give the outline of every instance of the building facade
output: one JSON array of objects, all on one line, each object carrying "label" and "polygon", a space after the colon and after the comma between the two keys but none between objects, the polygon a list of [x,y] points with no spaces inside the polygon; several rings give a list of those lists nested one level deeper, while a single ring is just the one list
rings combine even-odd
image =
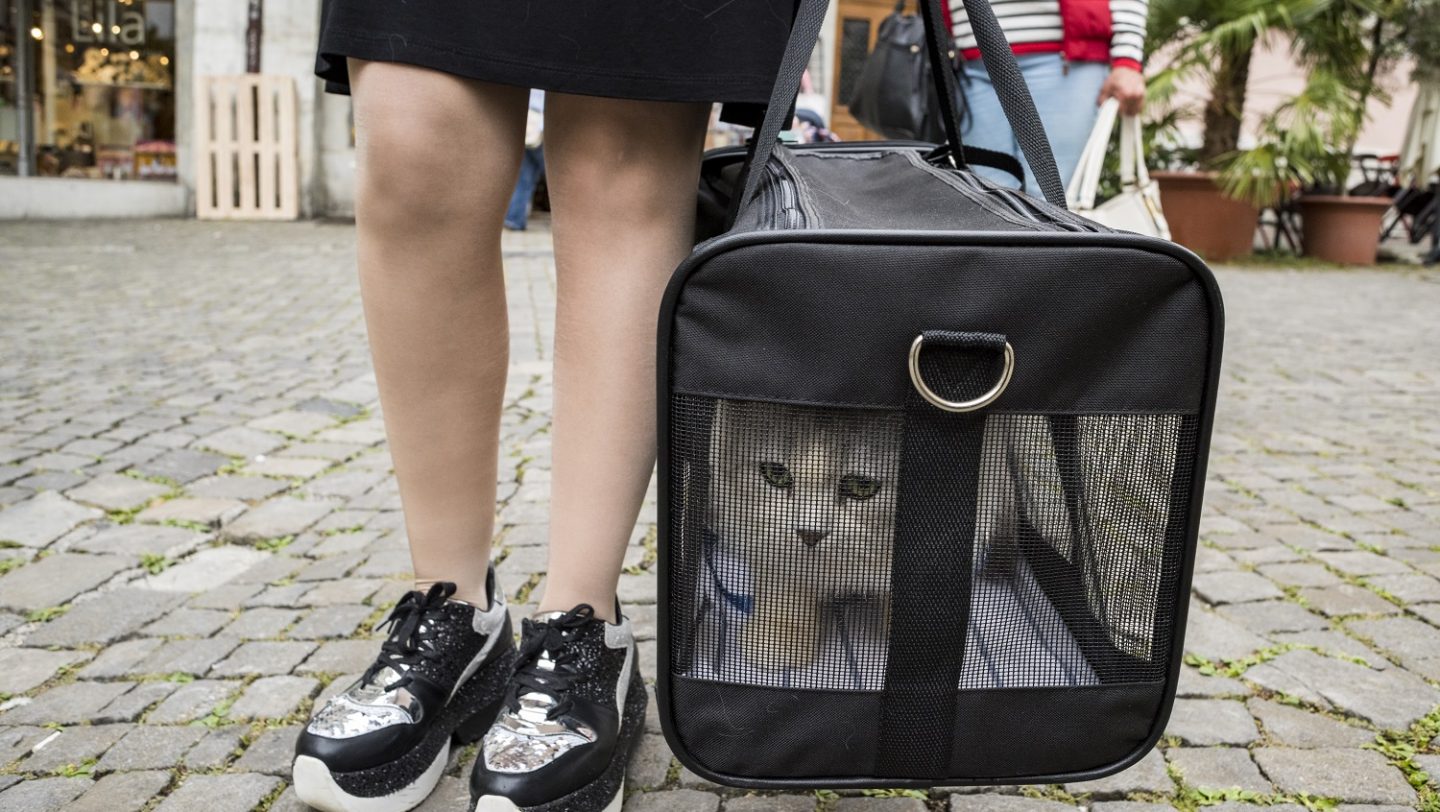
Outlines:
[{"label": "building facade", "polygon": [[[248,61],[247,34],[254,32],[244,0],[0,0],[0,218],[185,216],[194,213],[196,96],[200,77],[246,73]],[[262,5],[257,52],[260,72],[293,77],[296,89],[296,134],[302,215],[348,214],[353,196],[353,147],[349,98],[326,95],[312,73],[320,0],[272,0]]]},{"label": "building facade", "polygon": [[[312,74],[321,0],[267,0],[259,5],[258,27],[248,17],[255,5],[244,0],[0,0],[0,218],[142,217],[194,215],[196,187],[196,123],[204,77],[243,74],[258,53],[259,72],[294,78],[301,216],[347,216],[354,211],[354,145],[350,98],[326,93]],[[816,106],[829,105],[832,68],[828,34],[811,67]],[[716,124],[711,143],[734,141],[741,135]]]},{"label": "building facade", "polygon": [[[347,216],[354,211],[354,145],[350,98],[326,94],[312,74],[321,0],[0,0],[0,218],[190,216],[196,211],[197,166],[196,121],[206,77],[241,74],[258,64],[259,73],[288,77],[295,87],[294,139],[301,216]],[[821,114],[833,131],[848,141],[869,136],[844,107],[882,19],[894,10],[893,0],[833,0],[800,104]],[[1247,125],[1299,81],[1300,73],[1280,46],[1263,48],[1252,73]],[[1372,100],[1372,118],[1360,145],[1379,151],[1398,149],[1398,137],[1413,89],[1397,74],[1392,104]],[[711,145],[737,142],[745,133],[716,124],[711,133]],[[1198,99],[1204,88],[1186,89]]]}]

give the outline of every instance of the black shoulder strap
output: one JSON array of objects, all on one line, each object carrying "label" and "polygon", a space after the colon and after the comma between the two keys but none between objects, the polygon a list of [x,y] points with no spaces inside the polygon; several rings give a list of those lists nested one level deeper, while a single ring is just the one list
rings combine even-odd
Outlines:
[{"label": "black shoulder strap", "polygon": [[[1044,129],[1013,54],[987,0],[963,0],[996,93],[1045,198],[1055,206],[1065,207],[1064,191]],[[733,199],[730,220],[758,189],[762,172],[771,155],[825,19],[828,0],[799,0],[799,5],[764,118],[753,139],[739,188],[742,192]],[[955,81],[948,57],[950,34],[945,28],[938,0],[920,0],[926,30],[931,69],[951,156],[958,168],[967,166],[960,133]]]},{"label": "black shoulder strap", "polygon": [[[1057,207],[1066,208],[1066,195],[1044,127],[1012,51],[988,0],[964,0],[964,5],[986,69],[1006,117],[1045,199]],[[930,5],[938,5],[939,0],[929,0]]]}]

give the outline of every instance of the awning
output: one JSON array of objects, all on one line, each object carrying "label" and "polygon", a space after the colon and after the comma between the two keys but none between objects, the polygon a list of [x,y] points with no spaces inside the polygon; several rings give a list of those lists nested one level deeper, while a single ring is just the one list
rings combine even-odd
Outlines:
[{"label": "awning", "polygon": [[1436,179],[1436,173],[1440,171],[1440,82],[1421,83],[1415,102],[1410,112],[1406,133],[1397,168],[1397,176],[1400,183],[1418,187],[1424,187]]}]

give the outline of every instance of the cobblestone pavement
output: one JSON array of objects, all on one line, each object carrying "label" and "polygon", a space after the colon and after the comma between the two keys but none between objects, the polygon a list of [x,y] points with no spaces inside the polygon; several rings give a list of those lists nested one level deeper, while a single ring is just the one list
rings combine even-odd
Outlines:
[{"label": "cobblestone pavement", "polygon": [[[361,670],[376,650],[370,628],[405,590],[408,561],[353,276],[352,228],[336,224],[220,225],[191,222],[0,224],[0,573],[0,810],[183,810],[298,809],[286,779],[292,740],[310,708]],[[1440,275],[1420,272],[1233,270],[1220,273],[1229,311],[1229,344],[1180,698],[1161,746],[1128,772],[1093,783],[1038,788],[886,794],[754,795],[715,787],[679,768],[652,721],[630,771],[627,810],[1046,810],[1081,804],[1101,811],[1272,802],[1282,809],[1437,806],[1440,749],[1427,746],[1440,718]],[[552,272],[545,231],[506,236],[514,350],[504,421],[496,561],[519,612],[543,582]],[[621,588],[649,642],[654,633],[653,494],[636,531]],[[464,809],[463,764],[464,752],[425,809]],[[653,641],[641,657],[653,675]]]}]

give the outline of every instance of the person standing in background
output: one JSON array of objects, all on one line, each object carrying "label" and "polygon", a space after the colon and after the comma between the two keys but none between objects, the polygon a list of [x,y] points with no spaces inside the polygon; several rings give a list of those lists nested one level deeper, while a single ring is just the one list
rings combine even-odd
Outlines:
[{"label": "person standing in background", "polygon": [[544,91],[531,89],[526,124],[525,147],[516,184],[503,223],[506,229],[516,231],[526,230],[531,205],[537,185],[544,174],[543,133]]},{"label": "person standing in background", "polygon": [[[1069,182],[1097,117],[1099,105],[1109,98],[1117,98],[1122,114],[1138,114],[1143,107],[1146,87],[1142,69],[1149,0],[989,0],[1010,44],[1040,115],[1063,182]],[[947,0],[951,29],[961,57],[957,73],[967,107],[961,133],[966,144],[1014,155],[1025,168],[1025,189],[1038,195],[1038,185],[1003,112],[981,57],[962,0]],[[1018,183],[1010,174],[978,166],[976,172],[1013,187]]]}]

